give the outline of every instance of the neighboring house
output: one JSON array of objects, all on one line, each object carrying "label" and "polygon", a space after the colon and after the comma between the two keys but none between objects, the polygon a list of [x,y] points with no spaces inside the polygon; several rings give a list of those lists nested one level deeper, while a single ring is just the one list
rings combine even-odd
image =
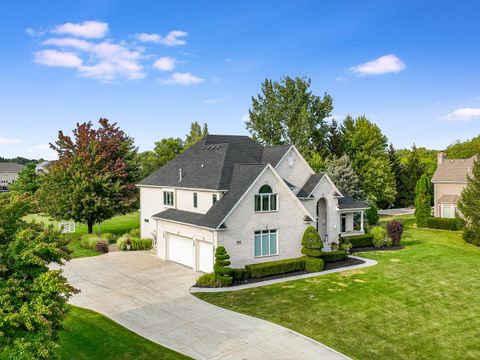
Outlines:
[{"label": "neighboring house", "polygon": [[457,203],[462,191],[467,186],[467,176],[471,174],[475,156],[467,159],[447,159],[446,154],[440,151],[437,156],[437,160],[438,166],[432,178],[432,182],[434,185],[434,217],[454,218],[457,211]]},{"label": "neighboring house", "polygon": [[51,161],[42,161],[42,162],[36,165],[36,172],[39,173],[47,173],[48,171],[48,166],[53,162]]},{"label": "neighboring house", "polygon": [[156,251],[160,258],[177,262],[199,271],[210,272],[213,268],[215,247],[224,245],[230,255],[232,267],[242,267],[247,264],[298,257],[301,256],[301,239],[306,227],[312,225],[317,228],[327,251],[331,242],[338,242],[339,235],[363,234],[363,214],[368,206],[340,192],[325,173],[316,174],[294,146],[286,145],[265,147],[246,136],[208,135],[200,141],[139,183],[140,192],[141,236],[153,238]]},{"label": "neighboring house", "polygon": [[0,162],[0,192],[8,191],[10,185],[17,179],[20,172],[24,166],[20,164],[7,162]]}]

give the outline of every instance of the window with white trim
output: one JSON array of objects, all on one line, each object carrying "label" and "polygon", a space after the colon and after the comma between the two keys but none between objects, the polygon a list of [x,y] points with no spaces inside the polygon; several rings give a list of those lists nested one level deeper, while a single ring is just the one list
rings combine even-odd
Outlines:
[{"label": "window with white trim", "polygon": [[346,232],[346,214],[341,214],[340,218],[341,220],[341,231],[342,233]]},{"label": "window with white trim", "polygon": [[259,231],[255,231],[254,236],[254,256],[257,257],[267,256],[278,255],[278,234],[277,230],[261,230]]},{"label": "window with white trim", "polygon": [[163,204],[167,206],[173,206],[174,204],[174,195],[173,191],[164,191],[163,194]]},{"label": "window with white trim", "polygon": [[278,211],[278,195],[272,191],[272,188],[268,185],[264,185],[259,189],[259,193],[255,195],[255,212],[259,212]]}]

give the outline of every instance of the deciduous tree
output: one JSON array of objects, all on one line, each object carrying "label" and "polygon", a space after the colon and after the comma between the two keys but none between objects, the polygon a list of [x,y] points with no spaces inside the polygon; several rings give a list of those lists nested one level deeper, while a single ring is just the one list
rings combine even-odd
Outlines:
[{"label": "deciduous tree", "polygon": [[314,95],[310,89],[312,81],[308,78],[300,77],[293,78],[288,76],[278,81],[266,79],[261,86],[261,93],[252,98],[252,104],[249,110],[249,119],[246,123],[246,127],[253,135],[255,139],[266,145],[279,145],[287,143],[294,144],[305,157],[310,152],[318,152],[323,156],[326,152],[326,136],[328,129],[325,119],[329,116],[333,108],[333,100],[327,93],[322,97]]},{"label": "deciduous tree", "polygon": [[56,351],[58,347],[58,333],[67,314],[66,302],[75,291],[61,274],[61,270],[49,270],[49,266],[53,263],[60,264],[69,259],[69,253],[66,247],[67,243],[58,231],[38,224],[27,224],[21,219],[29,210],[28,201],[24,196],[0,196],[0,353],[5,350],[4,354],[7,359],[54,359],[58,357]]},{"label": "deciduous tree", "polygon": [[50,146],[58,153],[59,159],[51,165],[44,179],[41,189],[41,198],[47,213],[57,219],[69,219],[87,224],[89,233],[92,232],[94,224],[110,218],[115,215],[131,211],[137,203],[138,197],[135,184],[138,179],[137,151],[133,144],[133,139],[127,136],[115,123],[111,124],[107,119],[100,119],[98,128],[94,128],[91,122],[79,124],[73,132],[73,138],[60,131],[57,141]]}]

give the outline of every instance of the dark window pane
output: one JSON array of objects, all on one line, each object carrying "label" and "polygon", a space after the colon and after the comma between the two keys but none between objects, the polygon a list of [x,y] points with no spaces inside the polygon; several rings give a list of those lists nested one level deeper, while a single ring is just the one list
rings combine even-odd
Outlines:
[{"label": "dark window pane", "polygon": [[271,193],[273,192],[270,186],[268,185],[264,185],[260,188],[259,193]]},{"label": "dark window pane", "polygon": [[277,210],[277,195],[271,195],[270,198],[271,199],[270,210]]},{"label": "dark window pane", "polygon": [[262,198],[262,210],[264,211],[268,211],[270,210],[269,205],[269,196],[267,196],[263,195]]},{"label": "dark window pane", "polygon": [[255,195],[255,211],[261,211],[261,196],[259,195]]}]

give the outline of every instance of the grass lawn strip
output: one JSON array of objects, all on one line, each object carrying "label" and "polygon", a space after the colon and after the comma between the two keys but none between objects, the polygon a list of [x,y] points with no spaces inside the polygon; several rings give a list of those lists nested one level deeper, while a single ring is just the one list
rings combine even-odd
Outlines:
[{"label": "grass lawn strip", "polygon": [[384,251],[361,253],[362,257],[378,261],[376,266],[294,281],[232,292],[212,293],[198,293],[194,295],[219,306],[277,323],[321,342],[352,358],[361,359],[480,359],[480,345],[478,338],[480,303],[480,249],[463,241],[460,232],[413,228],[414,217],[409,215],[397,217],[407,226],[401,243],[406,248],[398,251]]},{"label": "grass lawn strip", "polygon": [[64,324],[65,328],[60,334],[60,354],[62,359],[100,359],[104,360],[155,359],[175,360],[180,359],[188,359],[190,358],[146,339],[123,327],[102,315],[90,310],[72,306],[70,306],[70,312]]}]

